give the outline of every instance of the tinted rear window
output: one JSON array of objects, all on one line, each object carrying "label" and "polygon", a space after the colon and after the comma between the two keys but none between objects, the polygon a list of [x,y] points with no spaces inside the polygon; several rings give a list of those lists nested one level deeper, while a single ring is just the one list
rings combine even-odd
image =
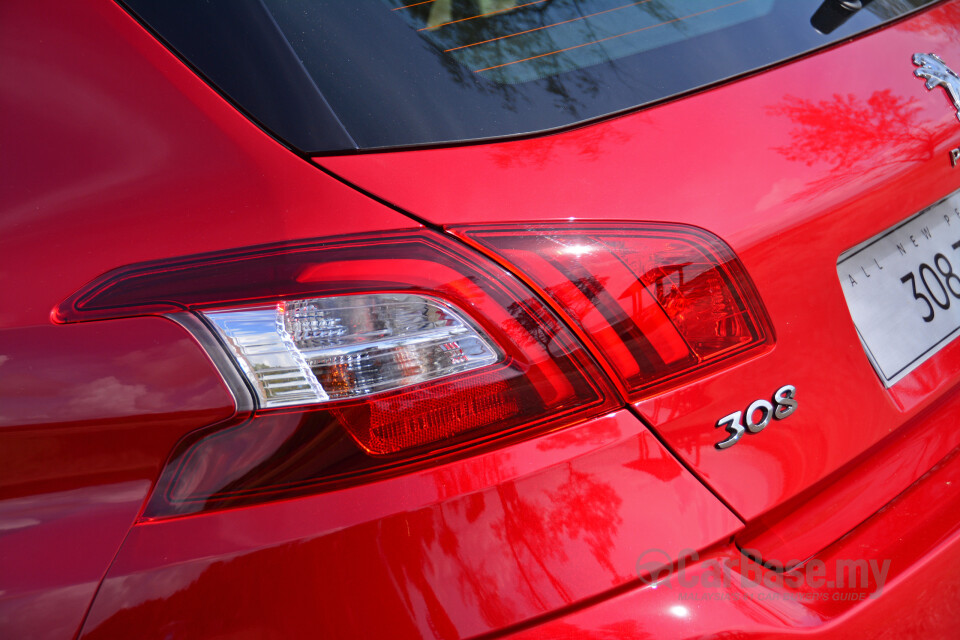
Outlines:
[{"label": "tinted rear window", "polygon": [[839,1],[803,0],[260,0],[125,0],[134,13],[209,80],[263,126],[299,150],[312,153],[444,143],[522,135],[570,125],[641,106],[767,66],[854,35],[931,3],[935,0],[874,0],[852,15],[835,8]]},{"label": "tinted rear window", "polygon": [[625,3],[621,0],[572,1],[562,2],[547,0],[475,0],[468,2],[437,0],[404,4],[403,0],[385,0],[409,26],[437,48],[485,80],[510,84],[523,83],[616,60],[740,24],[769,14],[774,0],[691,0],[670,3],[656,0],[642,0]]}]

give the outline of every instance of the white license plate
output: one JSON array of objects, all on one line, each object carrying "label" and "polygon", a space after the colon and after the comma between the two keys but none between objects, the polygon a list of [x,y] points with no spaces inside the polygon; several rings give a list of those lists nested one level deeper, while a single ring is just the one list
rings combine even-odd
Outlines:
[{"label": "white license plate", "polygon": [[889,388],[947,344],[960,332],[960,191],[918,214],[841,255],[837,265],[837,271],[851,315],[867,355],[885,385]]}]

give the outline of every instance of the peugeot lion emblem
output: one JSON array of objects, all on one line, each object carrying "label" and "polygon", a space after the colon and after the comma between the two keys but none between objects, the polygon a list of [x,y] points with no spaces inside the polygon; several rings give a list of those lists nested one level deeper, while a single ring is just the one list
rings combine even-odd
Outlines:
[{"label": "peugeot lion emblem", "polygon": [[928,90],[932,90],[938,86],[942,86],[949,96],[954,106],[957,110],[957,117],[960,121],[960,76],[946,65],[940,57],[934,54],[915,53],[912,58],[913,63],[920,68],[914,70],[914,75],[926,80],[925,86]]}]

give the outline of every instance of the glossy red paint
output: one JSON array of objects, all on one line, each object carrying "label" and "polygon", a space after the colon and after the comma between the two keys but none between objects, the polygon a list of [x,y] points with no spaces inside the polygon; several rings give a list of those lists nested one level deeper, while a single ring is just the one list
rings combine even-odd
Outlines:
[{"label": "glossy red paint", "polygon": [[[943,91],[929,92],[913,74],[912,53],[936,50],[949,59],[960,59],[960,7],[949,2],[887,29],[768,72],[685,99],[570,132],[515,142],[421,151],[318,158],[315,162],[379,197],[436,224],[453,225],[555,220],[637,220],[679,222],[704,227],[728,243],[746,266],[773,321],[777,342],[774,351],[688,385],[641,399],[635,405],[668,445],[744,518],[750,520],[814,487],[941,399],[960,381],[960,343],[946,348],[888,393],[880,384],[861,347],[834,270],[839,254],[960,188],[960,170],[952,169],[948,152],[960,142],[960,124]],[[713,446],[724,437],[715,427],[720,418],[771,394],[783,384],[795,384],[800,408],[794,415],[725,451]],[[948,437],[931,457],[938,460],[953,446]]]},{"label": "glossy red paint", "polygon": [[[829,546],[789,574],[778,574],[746,561],[733,547],[712,549],[657,586],[651,584],[506,637],[519,639],[550,638],[588,640],[611,638],[794,638],[839,639],[882,638],[954,638],[960,613],[960,527],[955,516],[960,508],[960,457],[955,452],[885,508],[835,544]],[[848,561],[863,561],[866,571],[861,575],[855,564],[845,565]],[[818,562],[823,571],[811,569]],[[842,578],[845,587],[835,587]]]},{"label": "glossy red paint", "polygon": [[737,536],[736,543],[742,549],[751,549],[751,555],[786,566],[810,557],[836,540],[839,534],[851,530],[875,513],[935,465],[944,456],[943,452],[955,450],[960,444],[960,431],[956,427],[955,417],[960,407],[960,396],[954,393],[945,396],[838,472],[826,478],[798,496],[751,521],[748,527]]},{"label": "glossy red paint", "polygon": [[172,446],[189,431],[233,417],[236,407],[234,398],[203,350],[185,330],[164,318],[140,318],[60,327],[45,326],[0,330],[0,520],[0,627],[6,637],[66,637],[75,633],[102,576],[140,510]]},{"label": "glossy red paint", "polygon": [[[436,226],[568,219],[673,221],[702,226],[724,239],[743,261],[773,322],[776,344],[769,352],[602,417],[359,487],[154,523],[136,519],[152,484],[180,436],[233,415],[235,405],[211,362],[188,332],[161,317],[53,325],[49,312],[93,279],[127,264],[277,242],[419,227],[414,221],[300,159],[254,127],[109,0],[44,0],[0,6],[0,95],[3,101],[0,340],[0,636],[65,637],[88,637],[455,637],[516,632],[526,637],[688,637],[701,635],[868,637],[894,630],[950,636],[960,615],[955,574],[960,565],[956,456],[919,478],[958,444],[953,426],[960,373],[960,343],[949,346],[888,392],[878,383],[857,339],[833,270],[839,253],[960,187],[946,151],[960,142],[960,129],[940,90],[929,94],[912,74],[911,53],[929,50],[960,57],[960,2],[948,2],[888,29],[762,74],[653,109],[560,134],[523,141],[461,148],[319,159],[324,168]],[[674,566],[688,549],[703,558],[688,569],[700,576],[724,576],[743,561],[734,540],[773,556],[813,553],[816,560],[891,559],[883,598],[861,602],[796,602],[796,589],[751,586],[761,597],[713,597],[679,601],[677,591],[645,586],[636,566],[652,550]],[[726,451],[716,451],[716,419],[771,393],[783,382],[798,386],[799,412]],[[107,392],[84,404],[91,379]],[[892,610],[904,629],[889,625]]]},{"label": "glossy red paint", "polygon": [[287,637],[321,633],[334,637],[469,637],[515,624],[635,581],[635,561],[646,548],[699,548],[728,538],[741,524],[677,463],[633,415],[626,410],[489,453],[380,482],[308,498],[136,526],[124,544],[98,596],[85,627],[85,638],[117,637],[136,629],[138,637],[204,637],[248,634]]}]

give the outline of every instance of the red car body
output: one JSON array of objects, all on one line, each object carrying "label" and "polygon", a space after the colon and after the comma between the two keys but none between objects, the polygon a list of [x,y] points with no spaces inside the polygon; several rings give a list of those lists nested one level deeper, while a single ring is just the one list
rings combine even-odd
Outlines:
[{"label": "red car body", "polygon": [[[960,619],[960,429],[960,343],[949,344],[898,383],[885,389],[864,354],[836,273],[840,254],[960,189],[960,169],[951,166],[948,152],[960,142],[960,125],[944,91],[927,91],[913,73],[912,54],[929,51],[960,61],[960,2],[943,2],[875,31],[768,70],[643,110],[553,134],[466,146],[301,158],[256,127],[114,2],[43,0],[0,7],[3,208],[0,235],[0,635],[11,638],[364,637],[813,637],[952,636]],[[353,486],[180,517],[152,519],[143,510],[171,453],[184,436],[243,412],[205,344],[162,314],[62,323],[53,312],[90,282],[127,265],[313,238],[416,230],[455,237],[476,225],[571,222],[676,222],[705,229],[729,245],[751,278],[773,329],[770,344],[730,364],[632,401],[613,390],[600,413]],[[717,420],[788,384],[797,388],[796,414],[720,451]],[[881,579],[839,587],[838,560],[889,562]],[[790,578],[815,560],[828,567],[823,588]],[[794,564],[783,574],[754,562],[742,550]]]}]

